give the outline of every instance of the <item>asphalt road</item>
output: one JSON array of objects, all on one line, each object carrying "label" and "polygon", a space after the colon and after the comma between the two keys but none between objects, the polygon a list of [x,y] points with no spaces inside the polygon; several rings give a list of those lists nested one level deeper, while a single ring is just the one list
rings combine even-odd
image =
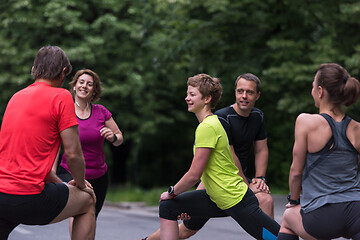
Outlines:
[{"label": "asphalt road", "polygon": [[[140,203],[124,203],[114,204],[106,203],[98,218],[97,225],[96,239],[101,240],[111,240],[115,239],[126,240],[137,240],[148,235],[154,231],[159,227],[158,207],[147,207]],[[191,238],[193,240],[207,239],[218,240],[231,240],[236,239],[247,240],[254,239],[249,235],[230,217],[223,218],[211,219],[196,235]],[[68,220],[62,222],[45,226],[31,226],[19,225],[10,235],[9,240],[60,240],[70,239],[68,231]],[[285,208],[286,201],[286,197],[282,195],[274,195],[275,209],[275,219],[279,224],[281,221],[281,217]]]}]

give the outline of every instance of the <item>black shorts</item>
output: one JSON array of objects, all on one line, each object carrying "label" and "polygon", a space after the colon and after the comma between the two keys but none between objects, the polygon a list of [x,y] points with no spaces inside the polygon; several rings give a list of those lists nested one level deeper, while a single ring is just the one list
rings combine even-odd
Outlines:
[{"label": "black shorts", "polygon": [[69,195],[69,190],[66,184],[60,183],[47,183],[40,194],[30,195],[16,195],[0,193],[0,239],[6,239],[10,232],[19,224],[34,225],[44,225],[48,224],[58,216],[66,206]]},{"label": "black shorts", "polygon": [[352,202],[345,202],[341,203],[327,204],[315,210],[308,213],[304,213],[301,209],[302,220],[304,228],[309,234],[318,239],[332,239],[342,237],[346,238],[350,238],[360,240],[360,201],[354,201]]}]

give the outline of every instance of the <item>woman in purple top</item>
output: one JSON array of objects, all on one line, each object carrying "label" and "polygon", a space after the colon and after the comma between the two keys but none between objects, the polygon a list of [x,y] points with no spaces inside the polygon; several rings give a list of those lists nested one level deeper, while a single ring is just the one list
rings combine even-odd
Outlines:
[{"label": "woman in purple top", "polygon": [[[102,89],[100,79],[96,73],[88,69],[84,69],[77,72],[69,85],[75,101],[75,110],[79,126],[79,136],[85,161],[85,177],[92,185],[97,198],[96,207],[96,217],[97,217],[103,205],[108,187],[108,181],[107,166],[105,162],[105,155],[103,150],[104,138],[115,146],[119,146],[123,141],[123,136],[111,114],[104,106],[91,103],[99,99]],[[66,161],[65,155],[63,155],[58,169],[57,174],[62,180],[67,182],[72,179]]]}]

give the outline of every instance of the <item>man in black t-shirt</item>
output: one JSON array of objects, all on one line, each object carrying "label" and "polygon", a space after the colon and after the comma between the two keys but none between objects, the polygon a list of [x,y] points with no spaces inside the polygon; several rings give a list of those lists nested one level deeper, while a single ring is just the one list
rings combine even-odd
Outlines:
[{"label": "man in black t-shirt", "polygon": [[[267,161],[263,160],[268,157],[265,156],[267,148],[266,139],[266,135],[264,119],[263,112],[259,109],[253,107],[250,112],[247,116],[241,115],[236,111],[237,103],[228,107],[226,107],[215,112],[223,126],[226,132],[229,139],[229,143],[233,148],[237,157],[241,164],[243,172],[246,173],[247,167],[247,159],[252,146],[258,144],[257,140],[258,141],[263,141],[264,146],[261,147],[260,151],[263,151],[264,156],[262,159],[265,165]],[[261,172],[256,176],[264,176],[266,172]],[[264,169],[266,170],[266,164]]]},{"label": "man in black t-shirt", "polygon": [[255,161],[255,178],[251,179],[245,177],[244,182],[250,181],[254,183],[249,186],[259,201],[260,208],[273,219],[273,201],[268,188],[265,177],[268,160],[268,155],[267,138],[265,128],[264,113],[259,109],[255,108],[255,102],[259,99],[261,87],[259,78],[251,73],[246,73],[238,77],[235,83],[235,92],[236,102],[232,105],[219,110],[215,112],[227,133],[235,164],[239,169],[239,175],[246,174],[248,154],[253,146]]}]

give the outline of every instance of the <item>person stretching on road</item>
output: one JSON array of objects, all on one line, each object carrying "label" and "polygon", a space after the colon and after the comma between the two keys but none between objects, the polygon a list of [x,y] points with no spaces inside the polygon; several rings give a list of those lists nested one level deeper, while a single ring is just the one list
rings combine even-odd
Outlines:
[{"label": "person stretching on road", "polygon": [[[264,213],[262,211],[254,194],[243,180],[238,174],[239,169],[235,165],[230,148],[226,133],[217,116],[212,113],[212,109],[214,109],[222,94],[222,90],[220,80],[205,74],[200,74],[189,78],[187,83],[188,87],[186,101],[188,105],[188,111],[194,113],[198,120],[199,124],[195,132],[194,155],[190,169],[188,171],[175,186],[171,186],[168,191],[163,193],[160,198],[160,205],[159,209],[160,221],[160,238],[170,240],[179,239],[179,230],[176,218],[183,213],[186,213],[192,217],[206,218],[230,216],[251,235],[257,239],[276,239],[280,227],[278,223]],[[205,189],[186,192],[198,182],[200,178]]]},{"label": "person stretching on road", "polygon": [[[62,49],[56,46],[44,46],[37,52],[31,72],[35,82],[29,86],[14,94],[8,103],[3,118],[0,135],[0,240],[6,240],[14,228],[20,224],[33,225],[44,225],[61,221],[70,217],[74,217],[73,228],[71,239],[77,239],[82,240],[95,238],[95,206],[96,198],[91,186],[85,179],[84,172],[84,160],[78,135],[78,125],[75,113],[72,97],[69,91],[61,88],[66,76],[70,74],[72,68],[69,60]],[[73,180],[67,184],[62,183],[51,170],[61,143],[63,144],[69,167],[72,173]]]},{"label": "person stretching on road", "polygon": [[[249,73],[245,73],[237,77],[235,84],[235,97],[236,101],[233,105],[221,109],[215,112],[219,119],[227,134],[234,161],[239,170],[238,174],[242,177],[244,181],[255,194],[259,202],[259,205],[262,211],[274,219],[274,207],[273,200],[270,194],[269,187],[267,186],[265,177],[268,160],[268,151],[265,127],[264,115],[262,111],[254,107],[256,102],[260,96],[261,84],[259,78],[253,74]],[[200,218],[192,217],[179,224],[179,239],[186,239],[197,233],[206,223],[210,219],[206,218]],[[252,179],[245,177],[247,166],[247,159],[252,146],[254,149],[256,177]],[[144,240],[160,240],[160,228]],[[205,189],[200,183],[197,189]]]}]

